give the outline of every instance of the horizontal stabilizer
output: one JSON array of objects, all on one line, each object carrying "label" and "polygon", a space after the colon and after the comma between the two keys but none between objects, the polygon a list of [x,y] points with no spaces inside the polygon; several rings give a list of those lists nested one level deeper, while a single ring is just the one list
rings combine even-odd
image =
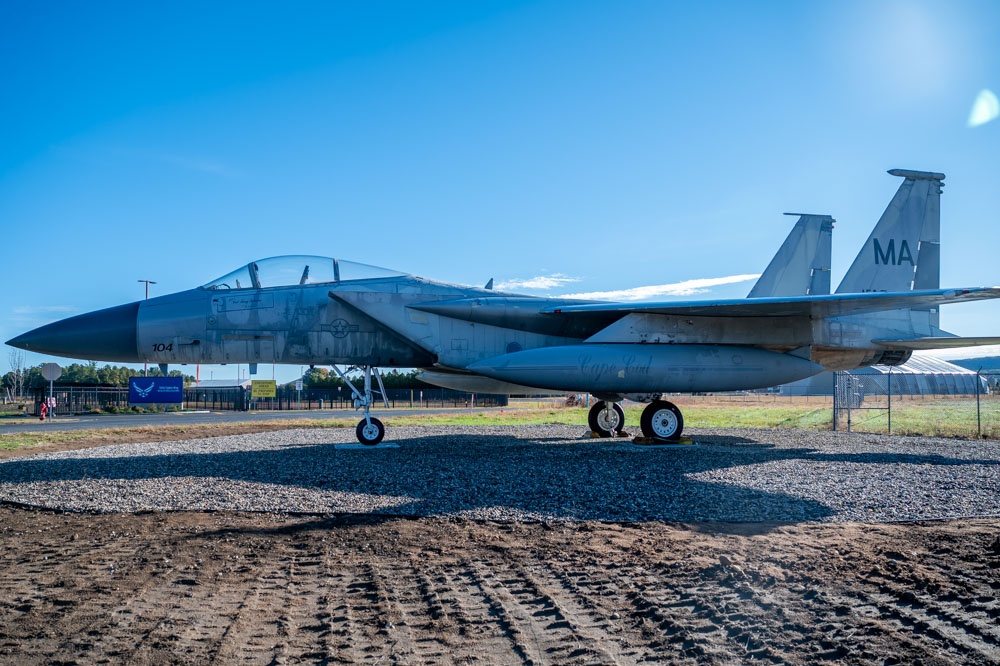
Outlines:
[{"label": "horizontal stabilizer", "polygon": [[891,349],[902,349],[914,351],[923,350],[948,349],[992,345],[1000,345],[1000,337],[926,337],[907,340],[872,340],[876,345]]}]

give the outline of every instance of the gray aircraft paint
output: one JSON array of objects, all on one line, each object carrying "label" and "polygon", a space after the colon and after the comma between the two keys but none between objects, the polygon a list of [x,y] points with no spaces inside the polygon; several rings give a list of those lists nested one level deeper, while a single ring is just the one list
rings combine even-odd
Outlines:
[{"label": "gray aircraft paint", "polygon": [[[763,274],[754,298],[662,303],[607,303],[531,297],[454,285],[323,257],[291,257],[252,262],[203,287],[58,321],[19,336],[7,343],[34,352],[92,360],[170,364],[217,363],[269,363],[426,368],[444,382],[451,376],[468,376],[467,385],[496,386],[494,382],[593,393],[608,401],[633,393],[654,401],[661,391],[700,392],[764,387],[803,378],[826,369],[846,369],[878,363],[901,363],[912,349],[1000,343],[1000,338],[958,338],[938,328],[938,306],[1000,297],[1000,288],[939,289],[938,235],[941,174],[893,170],[905,179],[835,294],[825,294],[830,217],[803,216],[779,255]],[[372,427],[367,411],[371,395],[365,389],[366,425]]]},{"label": "gray aircraft paint", "polygon": [[787,237],[750,292],[748,298],[775,296],[819,295],[829,294],[831,286],[830,275],[832,259],[832,234],[835,220],[829,215],[802,214]]},{"label": "gray aircraft paint", "polygon": [[818,374],[824,368],[807,360],[790,355],[749,347],[695,344],[685,345],[585,344],[522,351],[471,364],[469,370],[503,381],[541,386],[545,388],[603,394],[618,394],[666,392],[725,391],[773,386]]},{"label": "gray aircraft paint", "polygon": [[897,292],[912,290],[938,289],[940,279],[940,196],[942,192],[944,174],[894,169],[888,173],[905,178],[837,289],[836,293]]}]

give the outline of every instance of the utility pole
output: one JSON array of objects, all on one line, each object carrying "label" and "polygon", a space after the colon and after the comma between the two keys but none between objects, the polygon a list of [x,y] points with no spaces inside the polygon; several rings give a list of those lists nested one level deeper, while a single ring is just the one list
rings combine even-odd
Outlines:
[{"label": "utility pole", "polygon": [[[143,279],[139,279],[138,282],[145,283],[145,299],[148,300],[149,296],[149,284],[156,284],[156,282],[151,280]],[[146,361],[144,364],[144,370],[143,375],[144,377],[148,375],[148,370]]]}]

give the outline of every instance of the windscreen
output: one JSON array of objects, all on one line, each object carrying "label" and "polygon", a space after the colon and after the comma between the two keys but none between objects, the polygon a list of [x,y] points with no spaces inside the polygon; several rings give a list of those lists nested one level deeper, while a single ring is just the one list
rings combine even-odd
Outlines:
[{"label": "windscreen", "polygon": [[338,282],[340,281],[390,277],[404,275],[400,272],[348,261],[341,261],[328,257],[297,255],[289,255],[270,258],[252,262],[204,285],[204,289],[250,289]]}]

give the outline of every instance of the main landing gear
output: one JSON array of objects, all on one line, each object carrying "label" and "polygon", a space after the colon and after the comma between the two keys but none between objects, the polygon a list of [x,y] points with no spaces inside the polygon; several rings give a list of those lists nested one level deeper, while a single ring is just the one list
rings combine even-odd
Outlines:
[{"label": "main landing gear", "polygon": [[[649,439],[666,442],[675,442],[679,440],[683,429],[683,417],[680,411],[673,403],[662,400],[654,400],[643,411],[640,418],[640,426],[643,436]],[[606,401],[601,400],[595,403],[588,414],[588,423],[592,431],[601,437],[623,436],[625,420],[624,412],[618,402]]]},{"label": "main landing gear", "polygon": [[673,403],[662,400],[653,400],[643,411],[640,418],[640,425],[643,435],[648,438],[661,441],[678,441],[683,429],[683,417],[680,411]]},{"label": "main landing gear", "polygon": [[622,436],[624,431],[625,419],[623,408],[616,402],[604,401],[597,401],[592,407],[588,415],[588,421],[591,431],[602,437]]},{"label": "main landing gear", "polygon": [[383,382],[377,368],[370,366],[359,366],[363,371],[363,392],[358,390],[344,372],[334,365],[333,369],[352,391],[354,405],[355,409],[363,408],[364,417],[356,427],[356,436],[359,442],[365,445],[373,446],[378,444],[383,440],[385,433],[385,427],[380,420],[370,415],[370,408],[373,401],[372,376],[377,381],[378,391],[386,408],[389,407]]}]

